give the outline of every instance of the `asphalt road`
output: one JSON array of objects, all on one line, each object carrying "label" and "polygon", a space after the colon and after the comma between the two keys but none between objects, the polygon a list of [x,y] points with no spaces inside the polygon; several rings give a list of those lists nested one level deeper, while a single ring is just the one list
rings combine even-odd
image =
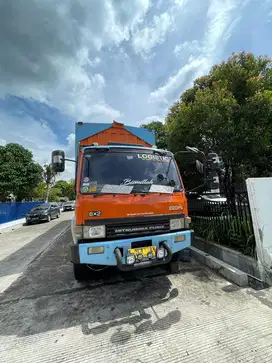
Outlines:
[{"label": "asphalt road", "polygon": [[[106,270],[88,283],[80,284],[74,281],[71,266],[67,257],[67,246],[71,238],[67,220],[53,226],[60,235],[31,261],[17,279],[0,296],[0,361],[5,363],[38,362],[81,362],[99,363],[118,362],[143,363],[151,362],[220,363],[246,362],[263,363],[272,363],[272,290],[258,291],[238,288],[202,266],[192,263],[185,265],[179,274],[171,274],[167,268],[159,268],[122,274],[113,269]],[[18,259],[15,251],[9,258],[10,269],[15,269]],[[53,228],[43,233],[36,241],[45,240],[52,235]],[[23,245],[25,249],[34,242]]]},{"label": "asphalt road", "polygon": [[70,221],[74,212],[65,212],[61,214],[59,219],[54,219],[47,223],[41,223],[30,225],[20,225],[0,231],[0,293],[4,292],[23,272],[27,268],[28,264],[32,262],[34,258],[52,243],[58,235],[64,232],[64,227],[69,228]]}]

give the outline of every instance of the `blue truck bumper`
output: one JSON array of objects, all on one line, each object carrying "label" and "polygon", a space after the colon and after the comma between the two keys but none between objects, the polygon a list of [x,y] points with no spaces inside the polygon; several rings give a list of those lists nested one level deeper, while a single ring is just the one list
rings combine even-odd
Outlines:
[{"label": "blue truck bumper", "polygon": [[[186,248],[190,247],[193,233],[192,229],[191,230],[181,231],[158,235],[143,237],[123,239],[119,240],[76,244],[71,246],[70,251],[70,259],[72,263],[79,264],[99,265],[110,266],[116,266],[122,270],[133,270],[136,264],[138,268],[148,267],[148,266],[166,263],[171,259],[172,255]],[[157,249],[163,246],[167,251],[167,257],[161,260],[156,259],[151,261],[135,264],[134,267],[126,264],[126,260],[128,252],[133,242],[149,241],[152,240],[152,245],[157,247]],[[89,247],[104,247],[104,253],[94,254],[89,254]]]}]

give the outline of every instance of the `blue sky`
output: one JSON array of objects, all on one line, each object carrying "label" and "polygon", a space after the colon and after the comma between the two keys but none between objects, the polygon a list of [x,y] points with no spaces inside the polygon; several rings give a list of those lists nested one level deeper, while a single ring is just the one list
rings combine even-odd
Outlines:
[{"label": "blue sky", "polygon": [[[86,122],[110,122],[114,119],[135,126],[153,120],[163,120],[169,108],[185,89],[191,86],[194,79],[208,72],[212,65],[228,58],[231,53],[244,50],[260,55],[271,55],[272,43],[272,0],[73,0],[29,0],[25,2],[0,0],[0,144],[18,142],[33,151],[35,159],[42,164],[49,161],[52,148],[63,148],[71,158],[73,156],[74,122],[80,120]],[[69,165],[64,177],[72,177],[73,165]]]}]

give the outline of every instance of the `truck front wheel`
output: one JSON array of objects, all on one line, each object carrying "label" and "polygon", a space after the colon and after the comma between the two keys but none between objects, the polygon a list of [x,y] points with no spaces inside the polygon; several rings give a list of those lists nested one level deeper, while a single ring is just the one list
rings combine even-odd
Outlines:
[{"label": "truck front wheel", "polygon": [[81,264],[73,264],[73,268],[74,276],[75,280],[80,281],[78,282],[83,281],[88,279],[88,270],[86,266],[87,265]]}]

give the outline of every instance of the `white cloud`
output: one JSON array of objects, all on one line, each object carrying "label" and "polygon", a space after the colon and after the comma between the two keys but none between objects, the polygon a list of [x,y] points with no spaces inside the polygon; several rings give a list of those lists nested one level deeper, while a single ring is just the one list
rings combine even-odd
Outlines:
[{"label": "white cloud", "polygon": [[154,116],[147,116],[143,121],[143,123],[148,123],[154,121],[161,121],[161,117],[156,115],[152,115]]},{"label": "white cloud", "polygon": [[202,50],[202,47],[199,41],[198,40],[194,40],[192,41],[186,41],[181,44],[177,44],[174,49],[174,53],[177,57],[183,54],[183,53],[188,54],[199,52]]},{"label": "white cloud", "polygon": [[76,134],[72,133],[70,134],[69,134],[67,138],[68,144],[70,148],[74,147],[75,143],[75,135]]},{"label": "white cloud", "polygon": [[[168,79],[166,84],[160,87],[156,90],[150,94],[150,102],[159,102],[168,105],[176,96],[177,89],[180,93],[180,89],[181,85],[184,85],[184,88],[187,88],[190,84],[192,79],[194,79],[201,74],[204,69],[208,70],[210,65],[207,59],[203,57],[197,58],[190,57],[188,63],[181,68],[176,74]],[[187,74],[190,74],[190,79],[185,83]]]},{"label": "white cloud", "polygon": [[[114,119],[130,124],[138,125],[156,119],[162,119],[168,108],[180,95],[183,90],[190,86],[195,78],[208,72],[211,66],[226,57],[226,44],[235,30],[239,32],[237,25],[241,18],[251,10],[254,0],[169,0],[165,1],[135,0],[126,0],[32,0],[17,3],[15,12],[13,1],[0,1],[0,41],[1,45],[0,60],[0,97],[8,93],[18,96],[30,97],[56,107],[76,120],[88,122],[110,122]],[[61,136],[64,145],[59,144],[58,139],[48,128],[48,124],[37,122],[31,118],[27,121],[31,127],[22,128],[26,120],[7,118],[11,132],[6,126],[0,136],[0,142],[20,140],[35,151],[39,160],[45,160],[53,148],[67,148],[72,151],[73,137],[70,128],[66,127],[67,135]],[[263,29],[264,19],[259,17],[253,21],[259,29]],[[243,5],[250,2],[250,9],[243,13]],[[150,61],[144,62],[135,54]],[[255,32],[255,29],[248,29],[248,33]],[[271,11],[267,6],[267,15]],[[24,138],[20,137],[18,130]]]},{"label": "white cloud", "polygon": [[98,57],[93,58],[95,59],[89,60],[89,62],[90,66],[94,68],[101,63],[101,59]]},{"label": "white cloud", "polygon": [[224,37],[224,34],[232,22],[232,12],[243,3],[243,0],[226,0],[224,3],[220,0],[212,0],[209,8],[207,14],[208,22],[208,29],[206,33],[204,42],[205,52],[210,54],[219,53],[218,47],[220,47],[220,51],[222,49]]},{"label": "white cloud", "polygon": [[0,55],[0,95],[4,96],[6,93],[15,94],[19,96],[30,97],[49,104],[58,108],[62,111],[80,119],[91,117],[93,106],[100,104],[101,117],[111,115],[118,115],[118,110],[107,104],[104,98],[103,88],[106,82],[101,75],[94,74],[89,70],[100,63],[99,57],[91,55],[105,47],[118,46],[123,40],[129,40],[133,29],[142,22],[150,6],[149,0],[130,0],[129,7],[126,0],[115,1],[111,0],[69,0],[65,1],[39,0],[30,0],[25,3],[17,2],[15,13],[11,2],[1,3],[0,20],[0,41],[2,51]]},{"label": "white cloud", "polygon": [[[181,51],[186,49],[189,54],[187,64],[183,65],[177,72],[169,77],[165,84],[159,87],[150,94],[149,101],[164,104],[171,104],[174,100],[178,98],[184,89],[189,88],[192,84],[194,79],[208,72],[212,65],[219,60],[223,52],[225,43],[230,36],[239,19],[238,14],[233,23],[233,12],[243,5],[243,0],[227,0],[223,2],[220,0],[211,0],[207,13],[208,24],[202,43],[195,40],[191,42],[185,42],[180,45],[176,45],[174,52],[177,56]],[[180,3],[184,4],[181,0]]]},{"label": "white cloud", "polygon": [[[32,151],[33,152],[34,160],[41,165],[47,164],[51,162],[51,152],[56,149],[60,149],[64,150],[69,158],[74,158],[74,152],[75,146],[74,142],[75,138],[74,133],[67,136],[67,143],[60,143],[56,136],[48,126],[44,123],[40,123],[30,117],[24,118],[11,116],[0,110],[0,129],[5,131],[5,138],[4,143],[13,143],[15,142]],[[67,163],[67,168],[65,173],[60,176],[61,178],[70,179],[74,177],[74,163]],[[4,125],[9,125],[8,128]]]},{"label": "white cloud", "polygon": [[188,2],[190,0],[174,0],[174,4],[177,9],[180,8],[184,7]]},{"label": "white cloud", "polygon": [[0,146],[5,146],[7,142],[5,141],[7,140],[1,139],[0,140]]},{"label": "white cloud", "polygon": [[137,30],[133,35],[132,44],[134,49],[137,54],[145,55],[150,53],[154,46],[163,42],[164,42],[167,33],[170,29],[173,24],[174,20],[172,16],[169,13],[165,12],[158,16],[156,14],[153,19],[152,23],[149,27],[147,26]]},{"label": "white cloud", "polygon": [[[139,24],[135,31],[133,32],[132,41],[132,45],[136,54],[140,54],[144,58],[150,59],[150,53],[155,46],[164,43],[166,39],[167,34],[175,30],[176,28],[176,19],[177,15],[180,15],[183,8],[188,2],[190,0],[170,0],[168,3],[168,9],[164,12],[159,15],[154,15],[152,21],[148,24]],[[156,4],[157,9],[162,6],[163,2],[160,2]]]},{"label": "white cloud", "polygon": [[119,119],[123,116],[119,111],[112,108],[107,105],[103,104],[97,104],[93,106],[92,105],[92,109],[90,113],[93,116],[101,115],[101,114],[105,115],[106,119],[112,120],[115,119]]}]

